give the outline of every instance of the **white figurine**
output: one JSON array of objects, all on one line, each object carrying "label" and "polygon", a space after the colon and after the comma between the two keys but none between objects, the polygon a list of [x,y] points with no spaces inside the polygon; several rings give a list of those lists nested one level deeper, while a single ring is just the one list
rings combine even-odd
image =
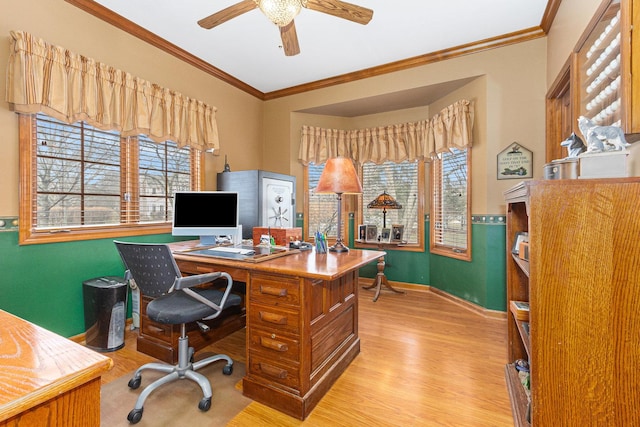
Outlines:
[{"label": "white figurine", "polygon": [[567,147],[568,153],[568,158],[578,157],[581,154],[586,151],[587,148],[581,138],[574,133],[572,133],[568,138],[561,143],[561,146]]},{"label": "white figurine", "polygon": [[595,153],[607,151],[618,151],[625,150],[630,144],[627,143],[623,132],[621,128],[617,126],[603,126],[597,125],[584,116],[580,116],[578,120],[578,126],[586,141],[587,147],[587,151],[583,154]]}]

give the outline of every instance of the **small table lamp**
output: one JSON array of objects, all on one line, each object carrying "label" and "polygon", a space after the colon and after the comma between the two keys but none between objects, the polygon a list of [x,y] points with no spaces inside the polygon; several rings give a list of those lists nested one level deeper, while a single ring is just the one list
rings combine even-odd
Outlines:
[{"label": "small table lamp", "polygon": [[341,226],[342,214],[341,212],[342,194],[357,194],[362,193],[362,188],[354,166],[352,160],[344,157],[335,157],[327,160],[315,190],[316,194],[333,193],[337,193],[338,206],[337,215],[338,219],[336,243],[328,249],[333,252],[346,252],[350,249],[344,245],[342,241]]},{"label": "small table lamp", "polygon": [[383,193],[378,196],[371,202],[366,206],[369,208],[379,209],[383,209],[383,228],[386,228],[386,209],[401,209],[402,205],[398,203],[395,199],[384,191]]}]

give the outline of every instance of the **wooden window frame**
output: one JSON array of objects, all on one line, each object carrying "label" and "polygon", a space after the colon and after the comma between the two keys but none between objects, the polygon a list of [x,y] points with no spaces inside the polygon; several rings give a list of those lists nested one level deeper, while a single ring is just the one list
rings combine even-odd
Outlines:
[{"label": "wooden window frame", "polygon": [[[64,227],[57,229],[38,230],[34,228],[35,203],[37,191],[36,158],[35,140],[36,136],[35,115],[29,115],[19,114],[19,172],[20,176],[19,199],[19,244],[22,245],[86,240],[140,235],[163,234],[171,232],[171,222],[163,222],[139,224],[135,223],[136,217],[122,217],[119,225]],[[128,178],[121,180],[121,191],[123,195],[127,191],[132,199],[138,200],[138,150],[124,148],[121,152],[121,175]],[[191,190],[200,190],[203,180],[203,152],[195,149],[190,159],[191,173]],[[123,144],[123,146],[130,146],[133,144]]]},{"label": "wooden window frame", "polygon": [[[408,251],[413,252],[425,252],[424,226],[425,200],[426,195],[425,174],[425,163],[419,160],[418,165],[418,208],[417,212],[418,234],[418,243],[399,246],[396,244],[384,244],[388,246],[394,246],[394,250]],[[342,200],[342,222],[344,225],[342,231],[343,240],[348,243],[349,237],[355,233],[359,224],[362,223],[364,204],[361,195],[343,195]],[[313,241],[309,228],[309,204],[310,200],[309,193],[309,180],[308,167],[305,165],[303,174],[304,196],[304,203],[303,214],[305,219],[304,224],[303,233],[309,241]],[[371,243],[355,242],[353,247],[367,249],[376,249],[381,245]],[[355,212],[354,225],[355,230],[349,229],[349,215]],[[362,167],[358,168],[359,177],[362,177]],[[335,242],[335,237],[329,237],[329,243]],[[380,193],[384,190],[380,188]]]},{"label": "wooden window frame", "polygon": [[472,261],[472,226],[471,203],[471,175],[471,163],[472,152],[471,148],[466,148],[466,166],[467,170],[466,193],[466,236],[466,250],[456,247],[442,244],[436,241],[436,222],[437,217],[435,213],[440,203],[437,196],[441,193],[435,186],[441,187],[442,182],[440,170],[442,160],[439,158],[432,160],[431,167],[432,171],[431,182],[431,202],[430,225],[430,252],[435,254],[466,261]]}]

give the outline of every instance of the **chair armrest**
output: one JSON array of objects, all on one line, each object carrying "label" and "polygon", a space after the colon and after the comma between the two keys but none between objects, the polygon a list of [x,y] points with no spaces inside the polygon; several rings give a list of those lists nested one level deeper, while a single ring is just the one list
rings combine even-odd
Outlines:
[{"label": "chair armrest", "polygon": [[192,287],[201,285],[212,281],[217,279],[221,277],[222,273],[220,272],[213,272],[211,273],[207,273],[196,275],[179,277],[176,280],[173,287],[175,290],[179,290]]},{"label": "chair armrest", "polygon": [[[182,289],[184,293],[206,305],[216,310],[216,312],[212,315],[204,318],[203,320],[210,320],[219,316],[225,307],[228,298],[233,286],[233,281],[230,275],[225,272],[217,272],[213,273],[209,273],[193,276],[187,276],[176,279],[175,289]],[[219,305],[204,297],[190,289],[189,288],[198,284],[206,283],[221,277],[227,279],[227,285],[224,291]],[[192,279],[194,283],[187,287],[184,282],[190,283],[187,279]],[[197,281],[201,276],[203,281]],[[207,276],[209,280],[204,280]]]}]

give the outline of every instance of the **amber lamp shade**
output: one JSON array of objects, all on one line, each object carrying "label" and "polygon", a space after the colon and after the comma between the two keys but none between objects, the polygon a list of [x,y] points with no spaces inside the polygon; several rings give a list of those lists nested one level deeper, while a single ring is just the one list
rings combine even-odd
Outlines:
[{"label": "amber lamp shade", "polygon": [[338,218],[336,243],[328,249],[333,252],[346,252],[350,249],[344,245],[342,241],[341,226],[342,215],[341,210],[342,198],[342,194],[355,194],[362,193],[362,187],[351,159],[342,157],[328,159],[315,190],[315,194],[320,194],[333,193],[337,194],[338,204],[337,218]]},{"label": "amber lamp shade", "polygon": [[385,191],[374,199],[374,200],[367,205],[368,208],[379,209],[383,209],[383,228],[386,228],[386,213],[387,209],[401,209],[402,205],[395,200],[392,196],[386,193]]}]

